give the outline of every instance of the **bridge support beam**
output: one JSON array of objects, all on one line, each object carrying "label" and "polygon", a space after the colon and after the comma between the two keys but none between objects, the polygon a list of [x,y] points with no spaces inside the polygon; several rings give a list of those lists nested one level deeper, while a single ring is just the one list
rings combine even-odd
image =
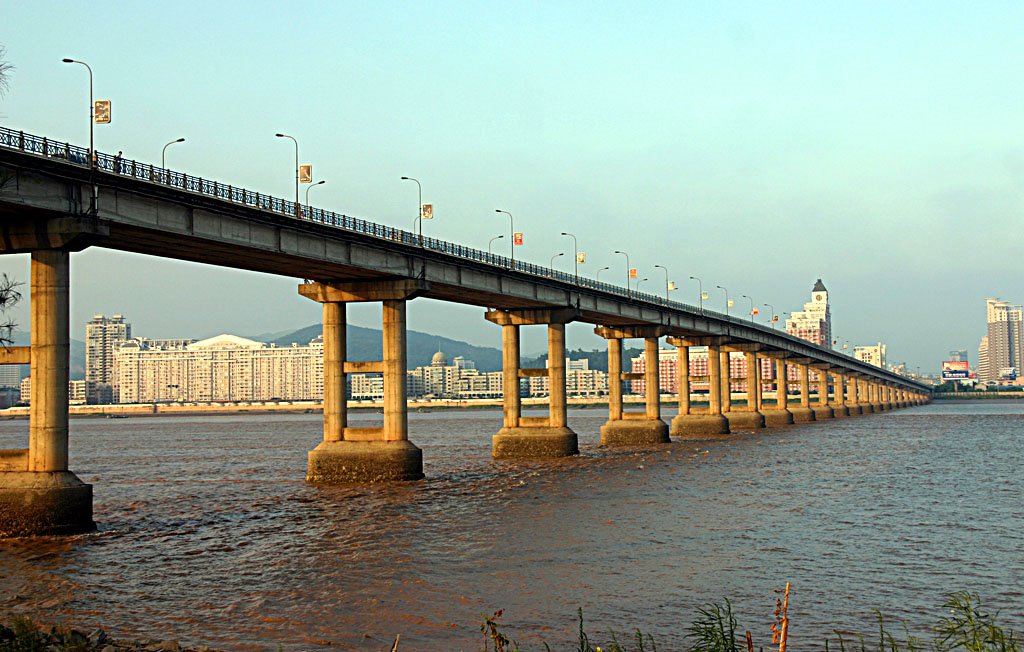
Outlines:
[{"label": "bridge support beam", "polygon": [[769,429],[778,426],[787,426],[793,423],[793,413],[789,411],[789,384],[786,372],[786,359],[780,356],[775,359],[775,409],[764,409],[764,423]]},{"label": "bridge support beam", "polygon": [[68,467],[68,418],[70,253],[66,250],[47,249],[31,251],[31,341],[30,362],[32,378],[28,449],[0,451],[0,537],[72,534],[96,529],[92,517],[92,486],[81,481]]},{"label": "bridge support beam", "polygon": [[[757,430],[765,428],[765,418],[758,409],[760,392],[756,351],[757,346],[745,347],[735,345],[729,348],[733,350],[741,350],[744,354],[747,370],[745,379],[747,402],[746,408],[742,410],[732,409],[726,414],[731,432],[739,430]],[[729,366],[729,353],[723,351],[723,364],[727,370]],[[731,383],[727,381],[724,392],[731,390]]]},{"label": "bridge support beam", "polygon": [[829,394],[828,365],[816,366],[817,396],[817,404],[812,408],[815,415],[815,420],[831,419],[834,418],[834,413],[833,408],[829,406],[828,398]]},{"label": "bridge support beam", "polygon": [[847,400],[846,407],[850,416],[861,416],[862,411],[859,400],[858,387],[858,380],[856,376],[851,374],[847,376]]},{"label": "bridge support beam", "polygon": [[[567,426],[565,374],[565,324],[576,319],[576,311],[569,309],[512,311],[492,310],[484,314],[486,319],[502,327],[503,362],[504,416],[503,427],[492,437],[492,456],[496,459],[506,459],[567,456],[578,454],[578,435]],[[548,330],[548,369],[520,369],[520,325],[546,325]],[[522,417],[519,390],[519,378],[532,376],[547,376],[549,383],[549,414],[545,417]]]},{"label": "bridge support beam", "polygon": [[799,407],[789,408],[793,414],[794,422],[799,423],[815,421],[815,413],[810,404],[809,375],[809,360],[805,360],[795,364],[798,371],[799,385],[800,390],[799,397]]},{"label": "bridge support beam", "polygon": [[[423,478],[422,451],[408,440],[406,371],[407,367],[406,316],[407,301],[426,289],[425,282],[413,280],[328,283],[308,283],[298,286],[301,295],[323,304],[324,352],[324,440],[308,454],[307,482],[323,484],[346,484],[418,480]],[[382,301],[383,360],[379,362],[347,362],[346,357],[346,303]],[[384,389],[383,427],[355,428],[347,426],[346,375],[356,372],[382,372]]]},{"label": "bridge support beam", "polygon": [[833,373],[834,395],[832,404],[833,410],[833,414],[835,418],[846,418],[850,416],[845,395],[846,389],[846,380],[845,375],[840,371]]},{"label": "bridge support beam", "polygon": [[[658,340],[663,333],[660,327],[637,326],[612,328],[596,327],[594,332],[608,341],[609,381],[609,419],[600,429],[600,442],[601,446],[644,445],[670,443],[668,425],[661,419],[660,396],[660,365]],[[639,374],[622,373],[622,340],[643,337],[645,369],[642,375],[645,385],[645,408],[643,412],[623,410],[622,380],[639,380]]]},{"label": "bridge support beam", "polygon": [[[679,348],[679,362],[680,385],[679,412],[672,420],[669,433],[674,437],[700,437],[730,433],[728,418],[723,415],[722,402],[721,338],[711,337],[689,338],[669,337],[668,343]],[[709,402],[707,414],[694,414],[690,405],[689,346],[708,346],[708,372]],[[683,376],[687,377],[686,382],[682,382]]]}]

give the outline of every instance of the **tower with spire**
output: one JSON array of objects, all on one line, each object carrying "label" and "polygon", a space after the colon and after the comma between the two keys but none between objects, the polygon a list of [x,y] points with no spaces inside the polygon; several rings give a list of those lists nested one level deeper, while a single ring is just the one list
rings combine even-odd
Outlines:
[{"label": "tower with spire", "polygon": [[811,300],[804,304],[804,311],[794,311],[786,322],[786,333],[814,343],[825,348],[832,348],[832,338],[828,297],[828,291],[819,277],[811,290]]}]

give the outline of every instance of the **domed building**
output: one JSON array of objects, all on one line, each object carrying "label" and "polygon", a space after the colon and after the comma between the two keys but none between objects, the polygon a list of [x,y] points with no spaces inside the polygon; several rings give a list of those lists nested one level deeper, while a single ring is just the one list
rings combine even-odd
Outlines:
[{"label": "domed building", "polygon": [[432,356],[431,363],[431,367],[443,367],[448,366],[448,362],[446,357],[440,349]]}]

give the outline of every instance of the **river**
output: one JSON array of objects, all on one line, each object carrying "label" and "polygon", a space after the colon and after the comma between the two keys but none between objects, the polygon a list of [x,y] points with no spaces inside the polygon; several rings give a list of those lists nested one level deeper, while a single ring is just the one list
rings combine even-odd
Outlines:
[{"label": "river", "polygon": [[[729,597],[743,628],[767,648],[776,592],[790,580],[791,649],[819,649],[833,628],[872,631],[875,607],[922,634],[940,615],[945,592],[964,589],[979,593],[1013,627],[1024,630],[1024,401],[948,403],[639,450],[601,450],[597,445],[604,409],[571,410],[568,422],[580,435],[581,456],[566,460],[497,463],[490,459],[490,437],[501,423],[500,411],[410,413],[411,440],[423,449],[426,480],[405,485],[333,488],[305,484],[306,452],[322,437],[319,414],[193,416],[71,420],[71,469],[94,486],[97,532],[77,537],[0,541],[0,617],[21,614],[85,629],[99,625],[117,636],[171,639],[229,650],[386,650],[400,633],[403,650],[479,650],[481,617],[503,608],[506,632],[529,649],[573,649],[579,607],[594,638],[638,628],[654,637],[659,650],[681,649],[686,628],[701,605]],[[0,421],[0,449],[26,446],[28,421]],[[381,417],[357,413],[354,422]]]}]

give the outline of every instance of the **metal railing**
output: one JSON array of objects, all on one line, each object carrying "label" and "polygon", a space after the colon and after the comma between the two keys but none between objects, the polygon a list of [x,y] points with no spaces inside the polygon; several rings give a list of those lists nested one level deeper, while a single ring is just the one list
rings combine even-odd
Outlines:
[{"label": "metal railing", "polygon": [[[202,178],[101,152],[95,152],[95,168],[100,171],[270,212],[300,222],[315,223],[362,235],[398,243],[453,257],[531,276],[541,280],[551,280],[616,296],[627,300],[704,316],[772,335],[790,339],[803,346],[815,346],[808,342],[755,322],[646,293],[640,293],[633,290],[522,261],[513,261],[507,257],[431,237],[421,237],[415,233],[316,207],[299,205],[294,202],[228,184]],[[89,149],[1,127],[0,146],[51,159],[62,159],[69,164],[89,169]],[[860,363],[858,359],[822,346],[823,351]]]}]

